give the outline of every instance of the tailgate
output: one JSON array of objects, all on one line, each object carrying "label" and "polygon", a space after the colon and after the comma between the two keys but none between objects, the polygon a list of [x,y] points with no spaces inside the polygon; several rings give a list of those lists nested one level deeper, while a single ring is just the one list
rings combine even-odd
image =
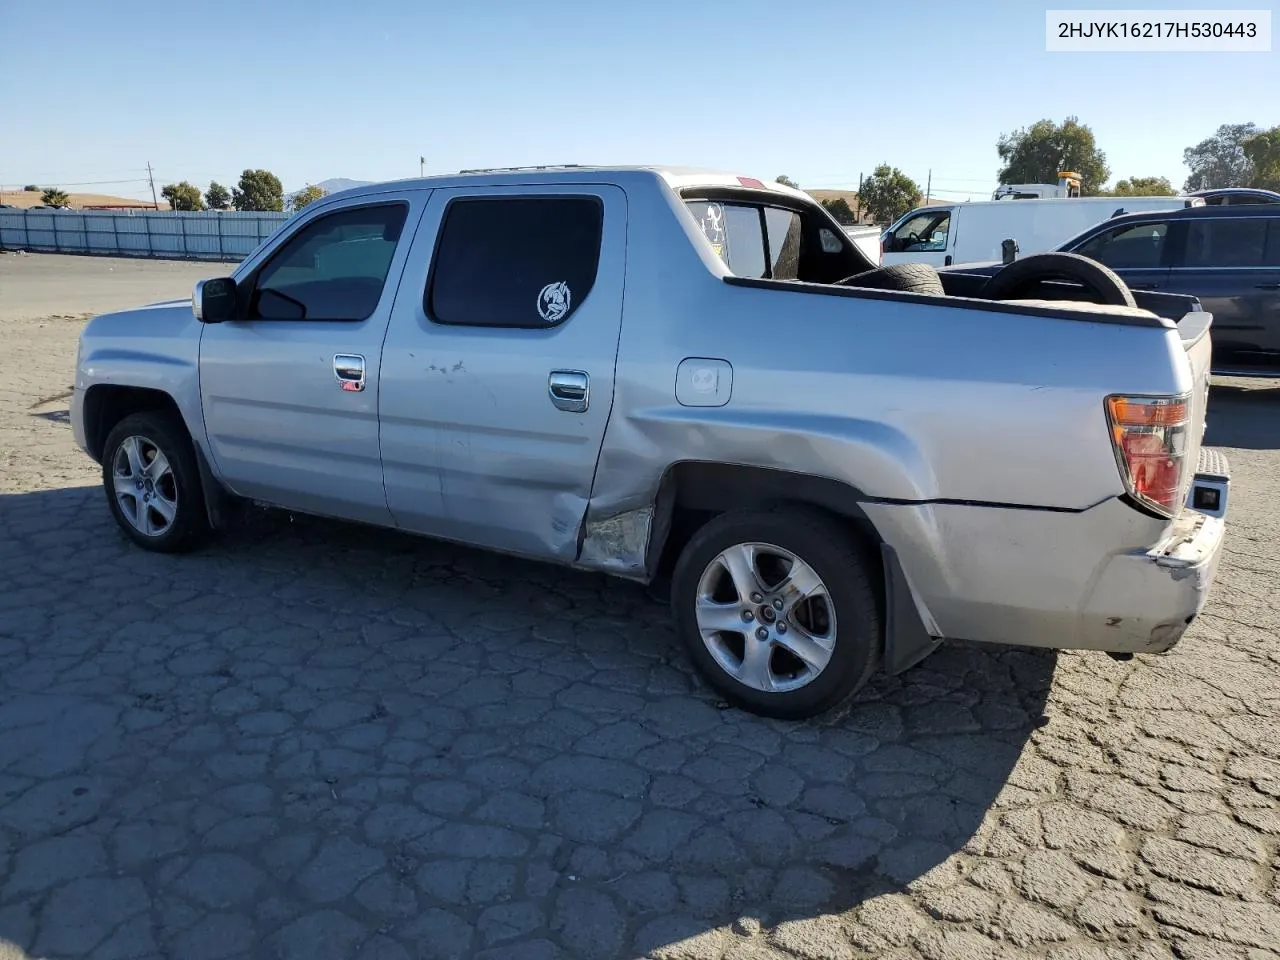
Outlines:
[{"label": "tailgate", "polygon": [[1192,421],[1188,439],[1190,447],[1187,453],[1188,462],[1194,466],[1199,464],[1203,437],[1206,427],[1206,420],[1212,350],[1211,334],[1212,314],[1202,310],[1194,310],[1184,314],[1177,324],[1178,332],[1189,362],[1192,379]]}]

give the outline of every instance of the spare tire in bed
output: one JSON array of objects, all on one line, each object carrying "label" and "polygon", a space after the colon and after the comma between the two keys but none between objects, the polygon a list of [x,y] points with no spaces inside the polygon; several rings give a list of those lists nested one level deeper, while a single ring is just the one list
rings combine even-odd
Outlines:
[{"label": "spare tire in bed", "polygon": [[1084,256],[1062,252],[1048,252],[1030,255],[1006,265],[986,282],[976,295],[982,299],[997,300],[1029,299],[1034,286],[1043,281],[1066,281],[1079,284],[1085,288],[1086,296],[1082,298],[1094,303],[1117,306],[1135,307],[1136,303],[1130,290],[1121,278],[1107,267]]},{"label": "spare tire in bed", "polygon": [[939,295],[944,294],[943,286],[937,270],[929,264],[913,262],[893,265],[862,272],[839,281],[839,285],[877,289]]}]

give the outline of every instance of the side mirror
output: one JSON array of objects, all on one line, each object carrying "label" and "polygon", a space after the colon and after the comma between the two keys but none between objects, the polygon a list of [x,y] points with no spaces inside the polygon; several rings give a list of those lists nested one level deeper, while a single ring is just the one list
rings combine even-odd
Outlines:
[{"label": "side mirror", "polygon": [[1005,265],[1012,263],[1016,258],[1019,251],[1019,247],[1015,239],[1010,238],[1004,240],[1001,245],[1002,255],[1002,263]]},{"label": "side mirror", "polygon": [[234,319],[236,310],[237,296],[237,286],[234,279],[227,277],[198,281],[195,286],[192,299],[193,311],[197,320],[206,323],[218,323]]}]

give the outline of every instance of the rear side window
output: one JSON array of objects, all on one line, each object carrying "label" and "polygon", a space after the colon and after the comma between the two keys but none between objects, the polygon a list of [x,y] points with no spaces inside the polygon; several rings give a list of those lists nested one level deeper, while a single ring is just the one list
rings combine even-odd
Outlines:
[{"label": "rear side window", "polygon": [[544,329],[567,321],[591,292],[598,271],[603,223],[603,205],[597,197],[489,197],[455,200],[447,207],[424,300],[424,309],[431,320],[440,324]]},{"label": "rear side window", "polygon": [[363,321],[373,314],[380,299],[408,209],[402,202],[349,209],[316,218],[287,239],[261,270],[256,278],[249,305],[249,318],[264,320]]},{"label": "rear side window", "polygon": [[799,277],[803,230],[801,215],[785,208],[704,200],[685,201],[687,208],[716,252],[735,276],[756,279],[767,278],[793,280]]},{"label": "rear side window", "polygon": [[1115,228],[1102,232],[1078,247],[1074,252],[1092,259],[1112,269],[1127,269],[1156,268],[1161,266],[1168,224],[1162,221]]},{"label": "rear side window", "polygon": [[1186,244],[1183,266],[1207,268],[1216,267],[1256,267],[1265,265],[1264,257],[1268,218],[1252,217],[1199,220],[1188,222]]}]

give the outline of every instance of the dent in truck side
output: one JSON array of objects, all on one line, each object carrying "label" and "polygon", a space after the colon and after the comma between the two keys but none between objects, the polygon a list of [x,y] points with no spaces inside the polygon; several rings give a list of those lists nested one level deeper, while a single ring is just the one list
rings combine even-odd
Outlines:
[{"label": "dent in truck side", "polygon": [[[598,455],[612,407],[627,253],[628,207],[626,191],[614,184],[586,181],[538,186],[447,188],[434,191],[408,263],[385,343],[380,404],[381,444],[387,500],[398,525],[414,531],[524,555],[572,564],[578,557],[578,535],[591,495]],[[442,511],[424,510],[419,492],[424,486],[442,491]]]}]

